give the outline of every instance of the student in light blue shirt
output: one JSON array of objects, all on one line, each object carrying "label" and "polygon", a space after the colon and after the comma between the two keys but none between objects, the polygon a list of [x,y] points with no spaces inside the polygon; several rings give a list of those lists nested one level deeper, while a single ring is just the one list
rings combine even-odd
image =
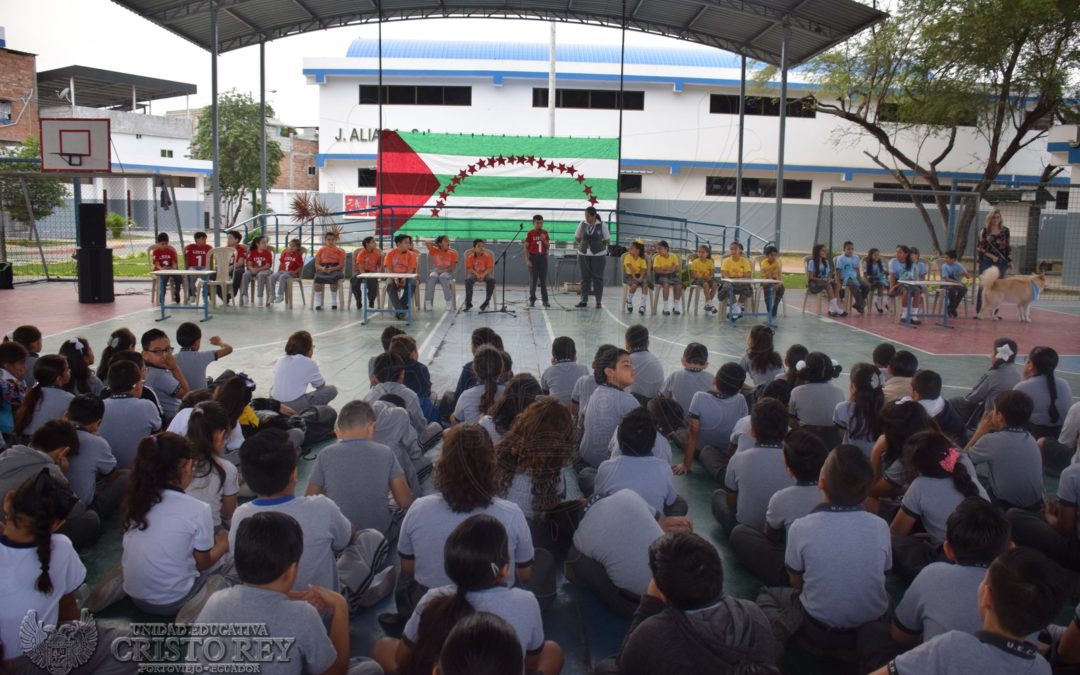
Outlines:
[{"label": "student in light blue shirt", "polygon": [[841,289],[846,289],[853,294],[852,300],[854,309],[861,314],[864,310],[865,302],[870,290],[868,282],[861,277],[861,258],[855,254],[853,242],[846,240],[843,244],[843,255],[835,257],[835,273]]},{"label": "student in light blue shirt", "polygon": [[[964,279],[970,279],[971,275],[957,258],[957,253],[955,249],[950,249],[944,253],[945,262],[941,267],[941,280],[962,283]],[[946,288],[947,300],[947,313],[954,318],[958,317],[957,308],[965,297],[967,290],[966,286],[951,286]]]}]

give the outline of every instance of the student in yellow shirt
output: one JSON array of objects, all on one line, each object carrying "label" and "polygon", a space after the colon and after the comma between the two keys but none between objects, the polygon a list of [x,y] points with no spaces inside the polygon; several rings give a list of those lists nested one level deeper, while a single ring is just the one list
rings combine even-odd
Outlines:
[{"label": "student in yellow shirt", "polygon": [[[742,255],[744,249],[742,244],[736,241],[731,243],[729,247],[729,256],[721,262],[721,273],[723,277],[728,279],[749,278],[753,277],[753,269],[751,261]],[[732,321],[741,318],[743,311],[743,306],[750,298],[752,294],[752,286],[748,284],[742,284],[723,281],[720,292],[727,295],[729,299],[729,314]]]},{"label": "student in yellow shirt", "polygon": [[681,315],[681,302],[683,290],[683,284],[680,273],[680,262],[677,256],[671,253],[669,243],[661,240],[658,244],[658,251],[653,260],[653,269],[656,284],[662,287],[663,316],[669,316],[668,301],[673,289],[674,297],[674,315]]},{"label": "student in yellow shirt", "polygon": [[714,262],[711,256],[711,249],[707,244],[703,244],[698,247],[697,257],[689,263],[691,282],[691,286],[701,286],[706,297],[705,311],[715,314],[719,311],[714,304],[717,287],[714,278]]},{"label": "student in yellow shirt", "polygon": [[640,288],[641,294],[641,301],[639,312],[643,316],[646,312],[648,293],[648,285],[647,274],[648,262],[645,257],[644,246],[641,242],[635,241],[630,244],[628,252],[623,258],[624,283],[627,287],[627,298],[626,311],[631,314],[634,310],[635,296]]},{"label": "student in yellow shirt", "polygon": [[[772,244],[768,244],[764,250],[765,257],[759,264],[762,278],[778,280],[782,281],[781,271],[781,263],[779,259],[778,248]],[[785,288],[782,284],[773,284],[762,286],[766,303],[766,307],[770,309],[773,318],[777,317],[777,310],[784,295]]]}]

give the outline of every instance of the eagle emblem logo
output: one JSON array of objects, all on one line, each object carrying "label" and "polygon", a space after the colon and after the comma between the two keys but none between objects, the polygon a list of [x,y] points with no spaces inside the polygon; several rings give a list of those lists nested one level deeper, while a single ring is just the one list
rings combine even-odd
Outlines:
[{"label": "eagle emblem logo", "polygon": [[47,625],[40,621],[36,610],[31,609],[21,622],[19,631],[20,645],[23,652],[33,664],[53,675],[64,675],[88,662],[96,651],[98,640],[98,630],[94,619],[88,610],[82,609],[79,621],[63,623],[59,625]]}]

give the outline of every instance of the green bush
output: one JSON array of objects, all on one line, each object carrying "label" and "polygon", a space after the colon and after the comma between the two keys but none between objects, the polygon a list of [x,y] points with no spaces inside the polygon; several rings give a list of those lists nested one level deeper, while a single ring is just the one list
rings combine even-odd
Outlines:
[{"label": "green bush", "polygon": [[126,217],[121,214],[114,212],[109,212],[105,218],[106,225],[114,239],[120,238],[123,234],[128,225]]}]

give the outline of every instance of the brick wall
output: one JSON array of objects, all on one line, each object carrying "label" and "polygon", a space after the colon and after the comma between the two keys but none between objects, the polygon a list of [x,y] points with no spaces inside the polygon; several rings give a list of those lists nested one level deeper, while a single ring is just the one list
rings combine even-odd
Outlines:
[{"label": "brick wall", "polygon": [[308,167],[316,166],[316,155],[318,151],[318,141],[293,137],[291,141],[291,151],[286,151],[285,155],[279,164],[280,172],[278,179],[273,186],[274,189],[281,189],[311,191],[318,191],[318,175],[308,175]]},{"label": "brick wall", "polygon": [[[0,48],[0,101],[10,102],[12,119],[20,118],[18,124],[0,124],[0,145],[20,143],[28,137],[37,138],[39,133],[39,120],[36,85],[36,56],[31,54]],[[29,95],[32,99],[25,105],[28,109],[24,111],[24,101]]]}]

